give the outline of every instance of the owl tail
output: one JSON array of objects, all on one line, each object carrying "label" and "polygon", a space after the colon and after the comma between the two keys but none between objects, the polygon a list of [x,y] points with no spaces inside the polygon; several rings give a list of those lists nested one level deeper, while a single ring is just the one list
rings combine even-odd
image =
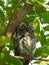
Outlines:
[{"label": "owl tail", "polygon": [[28,60],[24,62],[23,65],[29,65],[29,61]]}]

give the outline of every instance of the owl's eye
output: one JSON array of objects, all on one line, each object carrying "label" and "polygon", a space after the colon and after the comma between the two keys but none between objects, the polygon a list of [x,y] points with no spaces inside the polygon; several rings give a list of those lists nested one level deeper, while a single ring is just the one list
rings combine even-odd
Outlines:
[{"label": "owl's eye", "polygon": [[22,44],[25,44],[23,39]]},{"label": "owl's eye", "polygon": [[24,37],[22,41],[22,44],[25,44],[26,42],[26,38]]}]

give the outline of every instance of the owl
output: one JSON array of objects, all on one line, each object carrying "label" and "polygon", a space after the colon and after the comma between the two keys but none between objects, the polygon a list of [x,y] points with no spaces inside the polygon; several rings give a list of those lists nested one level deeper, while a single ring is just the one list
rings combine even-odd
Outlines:
[{"label": "owl", "polygon": [[15,33],[16,31],[16,35],[14,41],[15,54],[17,56],[21,56],[25,58],[29,59],[33,58],[36,48],[35,38],[34,33],[34,31],[32,25],[29,23],[24,22],[19,25],[17,25],[16,29]]}]

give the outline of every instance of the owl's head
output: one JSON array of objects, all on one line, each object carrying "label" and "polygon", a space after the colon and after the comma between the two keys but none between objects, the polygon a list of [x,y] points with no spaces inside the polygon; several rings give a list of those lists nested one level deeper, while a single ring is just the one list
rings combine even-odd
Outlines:
[{"label": "owl's head", "polygon": [[17,35],[24,36],[24,35],[28,35],[32,37],[33,36],[34,38],[34,33],[33,28],[31,24],[26,22],[24,23],[25,22],[21,23],[21,24],[17,26],[16,31]]}]

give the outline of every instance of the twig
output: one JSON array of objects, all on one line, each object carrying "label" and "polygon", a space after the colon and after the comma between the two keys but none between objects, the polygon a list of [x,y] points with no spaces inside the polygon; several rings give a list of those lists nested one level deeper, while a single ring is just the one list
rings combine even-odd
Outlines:
[{"label": "twig", "polygon": [[45,61],[49,61],[49,59],[45,58],[34,58],[28,59],[21,56],[14,56],[17,58],[21,60],[34,60]]},{"label": "twig", "polygon": [[49,59],[45,58],[34,58],[31,60],[35,60],[44,61],[49,61]]}]

